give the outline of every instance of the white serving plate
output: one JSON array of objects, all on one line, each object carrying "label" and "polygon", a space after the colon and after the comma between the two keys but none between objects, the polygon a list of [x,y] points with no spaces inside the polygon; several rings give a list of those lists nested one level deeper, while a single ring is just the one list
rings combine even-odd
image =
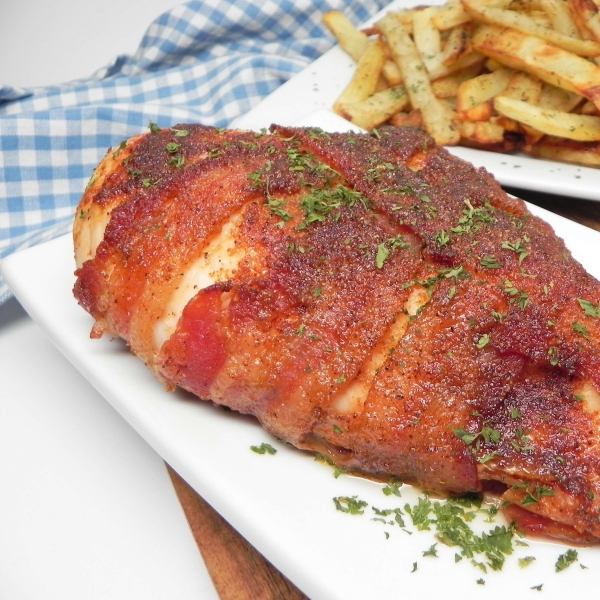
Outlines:
[{"label": "white serving plate", "polygon": [[[432,532],[417,532],[406,517],[406,530],[372,521],[374,514],[369,507],[362,516],[352,516],[335,510],[333,497],[353,495],[380,509],[401,507],[416,500],[416,491],[408,486],[401,487],[402,498],[382,495],[382,485],[368,480],[344,475],[335,480],[329,466],[315,462],[312,456],[285,445],[265,433],[255,420],[200,402],[183,392],[168,393],[139,360],[132,356],[120,340],[90,340],[91,318],[77,305],[70,291],[74,282],[71,238],[65,236],[6,258],[1,270],[19,300],[62,352],[154,449],[242,534],[313,600],[350,600],[408,598],[415,600],[442,597],[452,600],[483,592],[490,599],[504,600],[510,595],[531,593],[531,587],[544,584],[545,597],[565,597],[576,589],[579,595],[594,597],[600,584],[600,547],[578,549],[581,562],[558,574],[553,571],[556,560],[567,548],[563,545],[530,540],[530,547],[518,547],[501,572],[483,573],[465,560],[454,564],[455,549],[438,544],[438,559],[421,555],[435,542]],[[600,245],[600,233],[532,206],[531,211],[543,216],[567,242],[577,259],[595,276],[600,278],[600,264],[596,259]],[[266,441],[278,450],[274,456],[254,454],[249,447]],[[525,570],[517,567],[517,558],[533,555],[537,560]],[[483,577],[485,586],[476,582]]]},{"label": "white serving plate", "polygon": [[[295,125],[301,121],[314,126],[319,126],[319,118],[329,121],[336,116],[331,109],[334,102],[349,81],[355,69],[354,61],[337,45],[278,89],[245,115],[235,120],[233,126],[244,129],[260,130],[274,123],[281,125]],[[592,200],[600,201],[600,169],[593,168],[519,155],[510,155],[453,146],[450,151],[455,155],[471,162],[477,167],[484,167],[495,176],[502,185],[517,188]],[[368,22],[374,22],[388,11],[412,7],[421,3],[416,0],[396,0]],[[351,124],[341,119],[347,126],[340,125],[336,128],[341,131],[351,128]],[[443,0],[430,0],[426,4],[441,4]]]}]

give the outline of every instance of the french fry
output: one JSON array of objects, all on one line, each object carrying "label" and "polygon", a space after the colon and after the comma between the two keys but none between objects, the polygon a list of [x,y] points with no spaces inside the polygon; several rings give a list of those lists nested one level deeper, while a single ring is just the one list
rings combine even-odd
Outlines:
[{"label": "french fry", "polygon": [[[343,50],[358,62],[366,50],[369,40],[367,35],[355,27],[343,13],[336,11],[331,11],[324,14],[322,18],[324,23],[336,39]],[[392,60],[386,60],[382,69],[382,74],[385,78],[385,82],[379,81],[377,89],[384,89],[389,86],[398,85],[401,83],[401,77],[397,68]]]},{"label": "french fry", "polygon": [[578,110],[579,114],[586,114],[591,115],[600,116],[600,112],[596,106],[587,100]]},{"label": "french fry", "polygon": [[506,89],[513,73],[511,69],[503,68],[488,74],[483,74],[463,82],[460,86],[456,98],[456,108],[459,120],[474,121],[489,121],[492,115],[493,106],[491,100],[496,96]]},{"label": "french fry", "polygon": [[437,11],[437,7],[430,7],[413,13],[413,31],[412,36],[416,47],[429,73],[433,68],[438,66],[440,56],[442,51],[440,31],[433,25],[432,19]]},{"label": "french fry", "polygon": [[386,59],[382,68],[382,75],[385,80],[390,87],[398,86],[398,85],[402,84],[402,75],[396,64],[392,60],[388,59]]},{"label": "french fry", "polygon": [[390,120],[390,124],[397,126],[404,127],[422,127],[423,121],[421,111],[417,109],[407,113],[403,112],[399,112],[392,116]]},{"label": "french fry", "polygon": [[594,167],[600,167],[600,144],[596,143],[567,142],[558,138],[552,138],[547,136],[538,143],[530,147],[525,147],[524,151],[532,156],[540,158],[584,165]]},{"label": "french fry", "polygon": [[525,102],[504,96],[497,96],[494,101],[494,108],[503,115],[532,127],[545,134],[574,140],[587,142],[600,141],[600,117],[555,111],[551,111]]},{"label": "french fry", "polygon": [[404,87],[400,86],[396,86],[374,94],[365,100],[351,104],[343,104],[338,107],[340,115],[362,128],[367,130],[371,130],[390,119],[393,115],[403,110],[408,106],[409,102],[408,96]]},{"label": "french fry", "polygon": [[457,127],[463,141],[466,139],[483,146],[490,145],[502,144],[504,140],[504,128],[500,125],[487,121],[471,122],[465,121],[457,124]]},{"label": "french fry", "polygon": [[553,29],[567,36],[574,38],[581,37],[568,5],[564,0],[539,0],[543,9],[548,15],[552,23]]},{"label": "french fry", "polygon": [[538,105],[543,108],[566,112],[570,112],[583,102],[583,98],[579,95],[573,92],[568,91],[545,82],[542,87],[538,101]]},{"label": "french fry", "polygon": [[582,21],[582,23],[585,27],[592,35],[595,40],[600,40],[600,20],[599,7],[591,0],[568,0],[569,7]]},{"label": "french fry", "polygon": [[470,28],[465,25],[461,25],[451,29],[446,40],[446,43],[440,57],[441,62],[447,66],[470,52],[471,52],[470,41]]},{"label": "french fry", "polygon": [[343,50],[347,52],[357,63],[365,51],[368,43],[368,39],[367,35],[357,29],[342,12],[336,11],[331,11],[324,14],[322,18],[323,22],[337,40]]},{"label": "french fry", "polygon": [[460,71],[474,65],[481,65],[485,60],[485,56],[478,52],[474,51],[470,51],[449,64],[448,65],[441,63],[429,72],[430,79],[434,81],[438,79]]},{"label": "french fry", "polygon": [[485,6],[474,0],[462,0],[465,8],[473,18],[479,22],[515,29],[525,34],[532,35],[547,41],[563,49],[581,56],[592,57],[600,55],[600,43],[570,37],[552,29],[543,26],[525,14],[514,11]]},{"label": "french fry", "polygon": [[394,58],[402,73],[405,86],[409,96],[412,107],[421,111],[425,127],[430,135],[441,145],[454,145],[459,142],[460,136],[453,124],[451,112],[434,94],[423,63],[415,45],[401,21],[392,14],[387,14],[378,25],[386,39]]},{"label": "french fry", "polygon": [[524,71],[535,75],[547,82],[562,88],[580,94],[600,107],[600,68],[590,61],[555,46],[537,37],[509,28],[504,28],[494,25],[478,25],[472,37],[472,44],[478,51],[515,69]]},{"label": "french fry", "polygon": [[357,68],[350,82],[339,97],[334,105],[334,111],[339,114],[340,107],[365,100],[376,91],[381,70],[385,59],[383,49],[381,43],[377,40],[370,40],[366,49],[357,64]]},{"label": "french fry", "polygon": [[474,64],[448,76],[434,80],[431,85],[435,95],[441,99],[453,97],[457,95],[459,87],[463,82],[473,78],[480,74],[481,68],[481,64]]},{"label": "french fry", "polygon": [[470,21],[471,17],[464,8],[460,0],[451,0],[439,8],[433,19],[433,23],[438,30],[443,31],[466,23]]},{"label": "french fry", "polygon": [[[551,20],[548,14],[543,11],[539,10],[540,11],[531,11],[525,14],[536,26],[541,27],[545,29],[553,30]],[[581,39],[577,35],[575,39]]]},{"label": "french fry", "polygon": [[[357,72],[334,106],[337,113],[363,128],[372,129],[386,122],[398,126],[422,127],[440,144],[465,146],[500,152],[510,152],[520,148],[530,155],[600,167],[600,0],[447,0],[444,5],[415,8],[388,14],[369,28],[359,31],[336,13],[329,13],[324,20],[343,46],[356,49],[346,51],[358,58]],[[376,36],[376,41],[364,42],[369,36]]]},{"label": "french fry", "polygon": [[540,98],[543,85],[540,79],[529,74],[517,71],[512,74],[505,89],[497,95],[516,99],[534,104],[538,104]]},{"label": "french fry", "polygon": [[[538,78],[523,72],[518,71],[513,73],[505,90],[500,93],[497,97],[505,97],[514,99],[536,105],[539,101],[543,85],[542,81]],[[505,117],[503,121],[499,120],[497,122],[512,131],[524,134],[526,142],[531,144],[542,138],[544,134],[538,130],[527,125]],[[511,121],[511,126],[507,123]]]}]

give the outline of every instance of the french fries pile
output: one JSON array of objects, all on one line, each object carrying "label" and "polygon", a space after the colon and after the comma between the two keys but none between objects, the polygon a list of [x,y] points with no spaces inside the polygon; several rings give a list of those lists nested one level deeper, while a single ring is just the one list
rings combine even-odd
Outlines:
[{"label": "french fries pile", "polygon": [[339,12],[327,12],[322,19],[341,46],[358,64],[350,82],[333,105],[335,112],[364,129],[370,130],[384,123],[422,127],[441,145],[460,145],[501,152],[520,150],[533,156],[600,167],[600,13],[599,0],[449,0],[446,4],[388,13],[371,28],[360,32]]}]

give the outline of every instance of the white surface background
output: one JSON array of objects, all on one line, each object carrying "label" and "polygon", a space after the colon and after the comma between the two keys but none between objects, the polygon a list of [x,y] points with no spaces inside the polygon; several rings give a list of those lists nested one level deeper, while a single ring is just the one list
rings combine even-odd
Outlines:
[{"label": "white surface background", "polygon": [[180,3],[178,0],[0,0],[0,84],[27,87],[54,84],[85,77],[107,64],[117,55],[134,53],[148,26],[159,14]]},{"label": "white surface background", "polygon": [[[64,358],[14,299],[0,307],[0,475],[2,483],[0,498],[0,600],[13,600],[217,599],[215,592],[166,471],[163,461]],[[149,23],[163,11],[179,3],[172,0],[0,0],[0,84],[26,87],[52,84],[84,77],[111,61],[118,54],[134,52]]]}]

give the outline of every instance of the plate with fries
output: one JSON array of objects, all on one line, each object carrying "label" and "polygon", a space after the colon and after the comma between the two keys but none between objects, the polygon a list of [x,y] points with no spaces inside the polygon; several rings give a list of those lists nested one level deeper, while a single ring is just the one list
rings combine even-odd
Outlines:
[{"label": "plate with fries", "polygon": [[385,124],[422,127],[452,153],[492,172],[502,185],[600,201],[600,8],[590,0],[449,0],[415,8],[415,0],[396,0],[367,23],[356,27],[340,12],[325,13],[322,20],[340,43],[234,123],[239,128],[260,129],[274,123],[285,125],[307,124],[337,131],[352,129],[371,130]]}]

